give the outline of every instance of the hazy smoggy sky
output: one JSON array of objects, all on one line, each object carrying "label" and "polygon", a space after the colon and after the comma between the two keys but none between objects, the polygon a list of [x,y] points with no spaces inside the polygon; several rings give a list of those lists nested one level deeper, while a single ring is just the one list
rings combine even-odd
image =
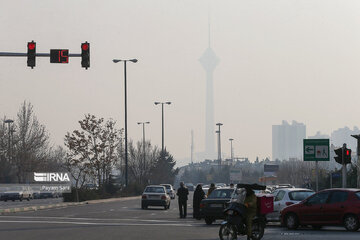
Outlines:
[{"label": "hazy smoggy sky", "polygon": [[[48,53],[50,49],[64,48],[73,53],[80,53],[80,43],[87,41],[91,43],[91,66],[89,70],[81,69],[80,58],[71,58],[68,64],[50,64],[49,58],[37,58],[34,70],[26,67],[26,58],[0,58],[0,114],[11,118],[15,117],[21,103],[25,100],[31,101],[40,122],[46,125],[54,144],[62,144],[65,133],[78,128],[78,122],[87,112],[100,117],[116,119],[118,127],[124,126],[123,64],[112,64],[112,58],[136,58],[140,61],[136,64],[128,63],[128,137],[136,141],[142,139],[142,128],[135,123],[141,121],[151,121],[146,130],[147,137],[154,144],[161,146],[161,108],[153,105],[153,101],[173,101],[165,110],[165,146],[178,159],[190,158],[191,129],[194,130],[195,153],[203,151],[205,142],[205,73],[198,60],[208,45],[208,0],[123,0],[103,1],[68,0],[64,1],[42,0],[31,1],[21,0],[1,0],[0,15],[0,51],[26,52],[26,42],[33,40],[37,42],[37,52]],[[215,122],[222,122],[222,147],[226,156],[230,155],[229,137],[235,139],[233,143],[235,156],[246,156],[253,160],[271,156],[271,125],[280,124],[282,120],[304,122],[307,126],[307,135],[313,135],[318,131],[328,134],[339,127],[359,125],[358,98],[360,86],[360,1],[356,0],[212,0],[211,5],[211,46],[221,61],[214,73]]]}]

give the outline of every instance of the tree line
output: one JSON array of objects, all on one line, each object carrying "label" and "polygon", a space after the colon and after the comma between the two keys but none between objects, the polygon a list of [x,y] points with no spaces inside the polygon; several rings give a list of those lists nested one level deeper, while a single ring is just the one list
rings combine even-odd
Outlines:
[{"label": "tree line", "polygon": [[5,115],[0,126],[0,183],[27,183],[32,176],[32,172],[56,172],[65,171],[71,174],[75,200],[80,200],[79,192],[87,191],[90,184],[96,192],[107,193],[107,197],[111,188],[111,194],[138,194],[146,184],[173,183],[178,170],[175,166],[176,162],[173,157],[166,149],[163,153],[157,146],[152,145],[150,141],[145,141],[145,149],[142,141],[135,142],[130,139],[128,146],[128,186],[124,187],[125,159],[123,129],[116,127],[116,123],[113,119],[106,120],[87,113],[79,122],[79,128],[66,133],[64,140],[64,146],[51,146],[50,135],[45,126],[39,122],[35,114],[31,103],[23,102],[15,118],[11,124],[6,123],[7,118]]}]

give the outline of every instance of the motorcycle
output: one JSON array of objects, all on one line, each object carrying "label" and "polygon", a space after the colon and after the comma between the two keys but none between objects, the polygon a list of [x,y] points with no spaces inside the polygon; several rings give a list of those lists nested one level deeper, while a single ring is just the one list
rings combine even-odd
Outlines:
[{"label": "motorcycle", "polygon": [[[250,185],[238,184],[238,188],[240,186],[241,189],[235,189],[236,193],[231,200],[229,205],[224,211],[226,218],[221,224],[219,231],[220,240],[236,240],[238,235],[247,235],[246,216],[246,211],[247,207],[243,204],[245,199],[246,193],[245,187],[253,186],[250,188],[257,190],[257,189],[262,190],[266,187],[255,185]],[[258,211],[258,214],[253,218],[252,223],[252,234],[251,239],[255,240],[259,240],[263,237],[266,224],[266,216]]]}]

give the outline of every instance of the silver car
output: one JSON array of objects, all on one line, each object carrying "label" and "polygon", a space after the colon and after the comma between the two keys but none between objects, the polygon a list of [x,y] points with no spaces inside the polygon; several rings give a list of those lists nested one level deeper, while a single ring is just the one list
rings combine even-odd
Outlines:
[{"label": "silver car", "polygon": [[142,195],[141,206],[142,209],[147,209],[149,205],[150,206],[163,206],[165,210],[170,208],[170,201],[171,201],[169,196],[166,192],[166,188],[164,186],[158,185],[150,185],[145,188],[145,189]]},{"label": "silver car", "polygon": [[170,197],[171,199],[175,199],[175,190],[174,190],[172,185],[170,184],[161,184],[162,187],[163,185],[166,189],[167,193]]},{"label": "silver car", "polygon": [[268,213],[266,217],[268,221],[280,221],[280,211],[286,207],[300,202],[310,196],[316,193],[312,190],[304,188],[279,188],[281,189],[277,189],[274,193],[274,210],[272,213]]}]

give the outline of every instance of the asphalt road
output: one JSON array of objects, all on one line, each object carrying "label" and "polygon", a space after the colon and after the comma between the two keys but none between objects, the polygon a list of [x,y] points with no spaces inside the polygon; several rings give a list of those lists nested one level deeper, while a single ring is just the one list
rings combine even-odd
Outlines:
[{"label": "asphalt road", "polygon": [[21,201],[17,200],[13,201],[10,200],[6,202],[2,201],[0,201],[0,209],[17,208],[32,206],[37,206],[53,204],[62,203],[64,199],[60,198],[49,198],[47,199],[32,199],[29,201],[25,200]]},{"label": "asphalt road", "polygon": [[[169,210],[163,210],[163,208],[150,208],[144,211],[140,207],[140,198],[129,200],[121,200],[113,202],[92,204],[36,211],[11,214],[0,216],[0,239],[7,239],[18,240],[22,239],[26,236],[27,239],[47,239],[58,240],[62,239],[93,240],[105,239],[103,240],[148,239],[187,239],[191,240],[212,239],[218,239],[219,221],[209,227],[202,221],[195,220],[191,217],[192,209],[189,203],[189,214],[187,219],[179,219],[177,201],[173,199]],[[294,231],[290,231],[277,225],[266,227],[264,240],[271,239],[305,240],[318,239],[359,239],[360,232],[348,232],[341,228],[326,228],[323,230],[315,231],[311,229],[302,229]],[[246,239],[244,236],[237,239]]]}]

